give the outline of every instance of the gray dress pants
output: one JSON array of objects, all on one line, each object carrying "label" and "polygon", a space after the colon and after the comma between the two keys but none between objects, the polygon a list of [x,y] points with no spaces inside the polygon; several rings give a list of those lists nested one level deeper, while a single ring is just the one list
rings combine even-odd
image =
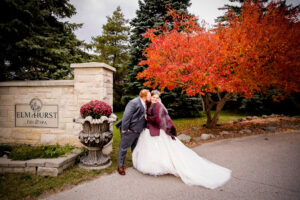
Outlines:
[{"label": "gray dress pants", "polygon": [[120,130],[121,137],[120,146],[119,144],[118,161],[118,166],[124,166],[124,162],[128,148],[131,147],[131,149],[132,153],[137,143],[140,133],[137,133],[129,130],[125,133],[121,133],[121,131]]}]

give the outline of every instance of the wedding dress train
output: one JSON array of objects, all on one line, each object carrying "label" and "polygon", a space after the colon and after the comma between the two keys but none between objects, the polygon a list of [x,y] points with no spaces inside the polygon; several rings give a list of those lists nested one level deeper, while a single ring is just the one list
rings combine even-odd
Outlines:
[{"label": "wedding dress train", "polygon": [[136,169],[145,174],[155,175],[172,174],[181,178],[183,182],[189,185],[199,185],[207,188],[214,189],[226,183],[231,178],[231,170],[218,165],[200,156],[192,150],[184,145],[176,136],[174,140],[166,134],[164,130],[160,129],[160,136],[151,136],[148,129],[144,129],[139,138],[136,146],[132,154],[133,165]]}]

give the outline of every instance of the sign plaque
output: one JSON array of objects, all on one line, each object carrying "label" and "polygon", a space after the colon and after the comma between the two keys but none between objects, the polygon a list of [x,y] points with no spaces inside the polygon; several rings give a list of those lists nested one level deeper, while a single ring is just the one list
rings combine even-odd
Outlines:
[{"label": "sign plaque", "polygon": [[38,98],[33,98],[30,102],[29,104],[15,104],[15,127],[27,127],[46,128],[57,128],[58,126],[58,105],[43,105],[42,101]]}]

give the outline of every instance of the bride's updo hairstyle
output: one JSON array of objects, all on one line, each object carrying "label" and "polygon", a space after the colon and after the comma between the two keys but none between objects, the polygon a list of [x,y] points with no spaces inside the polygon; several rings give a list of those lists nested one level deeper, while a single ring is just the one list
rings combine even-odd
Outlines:
[{"label": "bride's updo hairstyle", "polygon": [[156,95],[158,95],[160,98],[160,92],[157,90],[152,90],[151,92],[151,96]]}]

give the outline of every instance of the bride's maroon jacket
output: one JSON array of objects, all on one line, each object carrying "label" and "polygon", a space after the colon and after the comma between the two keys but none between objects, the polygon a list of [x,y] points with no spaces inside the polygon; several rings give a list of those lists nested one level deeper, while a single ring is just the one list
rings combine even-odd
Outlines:
[{"label": "bride's maroon jacket", "polygon": [[160,129],[163,129],[166,133],[168,135],[172,137],[172,139],[175,139],[174,135],[175,136],[177,136],[176,129],[174,124],[167,112],[163,105],[162,104],[158,102],[159,103],[152,104],[147,111],[147,127],[150,131],[150,135],[153,136],[159,136],[160,132]]}]

